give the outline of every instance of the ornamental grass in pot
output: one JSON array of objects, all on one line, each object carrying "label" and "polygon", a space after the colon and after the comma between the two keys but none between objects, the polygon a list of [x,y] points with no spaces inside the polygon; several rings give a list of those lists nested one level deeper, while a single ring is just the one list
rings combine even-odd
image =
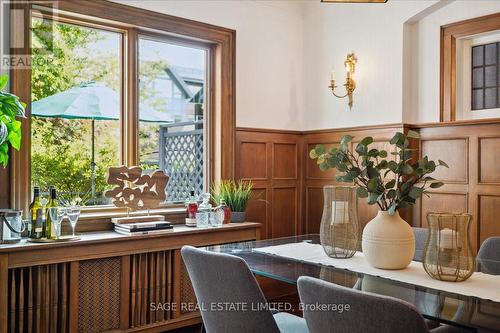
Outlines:
[{"label": "ornamental grass in pot", "polygon": [[349,150],[349,146],[354,138],[349,135],[342,137],[340,145],[327,150],[323,145],[317,145],[310,153],[310,157],[316,160],[321,170],[335,169],[342,174],[335,178],[340,182],[353,182],[357,187],[356,191],[358,198],[366,198],[369,205],[377,205],[379,209],[378,215],[365,226],[362,236],[362,247],[363,253],[368,263],[375,267],[385,269],[402,269],[408,266],[414,256],[415,242],[412,228],[399,216],[399,210],[415,204],[417,199],[424,195],[429,196],[428,188],[436,189],[444,185],[429,175],[439,167],[449,167],[446,163],[440,160],[432,161],[426,156],[418,160],[411,157],[414,150],[410,146],[410,139],[419,139],[419,133],[409,130],[406,135],[398,131],[389,142],[392,147],[390,154],[385,150],[381,150],[370,147],[374,140],[370,137],[365,137],[355,146],[354,151]]},{"label": "ornamental grass in pot", "polygon": [[231,211],[231,222],[245,222],[245,212],[252,194],[253,183],[249,181],[222,180],[218,185],[214,187],[212,191],[214,199],[217,205],[219,205],[222,198]]}]

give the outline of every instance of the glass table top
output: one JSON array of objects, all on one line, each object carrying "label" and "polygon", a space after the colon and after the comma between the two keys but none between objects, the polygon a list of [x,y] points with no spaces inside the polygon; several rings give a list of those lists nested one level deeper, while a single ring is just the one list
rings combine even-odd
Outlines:
[{"label": "glass table top", "polygon": [[[480,332],[500,332],[500,303],[482,299],[424,287],[408,283],[404,283],[376,276],[354,272],[329,266],[299,261],[254,251],[252,249],[278,245],[301,242],[308,242],[319,245],[319,235],[313,234],[249,242],[245,242],[205,247],[210,251],[235,255],[245,260],[254,274],[270,278],[295,285],[299,276],[310,276],[348,287],[393,297],[404,300],[416,306],[426,318],[450,325],[474,329]],[[486,268],[482,270],[492,274],[500,274],[500,261],[482,260],[479,264]]]}]

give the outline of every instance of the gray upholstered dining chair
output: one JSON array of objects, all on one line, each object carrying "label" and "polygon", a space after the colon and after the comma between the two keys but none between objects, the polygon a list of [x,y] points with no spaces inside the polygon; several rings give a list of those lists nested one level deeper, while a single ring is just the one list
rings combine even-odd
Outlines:
[{"label": "gray upholstered dining chair", "polygon": [[496,275],[500,275],[500,264],[491,262],[492,261],[500,261],[500,236],[494,236],[486,239],[481,245],[476,258],[477,260],[477,270],[489,274]]},{"label": "gray upholstered dining chair", "polygon": [[[310,333],[326,333],[330,332],[341,333],[378,333],[382,332],[387,333],[416,333],[429,332],[423,317],[413,305],[395,298],[373,294],[337,285],[317,279],[303,276],[298,279],[298,288],[304,314]],[[339,306],[344,306],[341,312]],[[337,311],[333,308],[337,306]]]},{"label": "gray upholstered dining chair", "polygon": [[308,332],[306,323],[304,319],[287,313],[279,313],[273,314],[267,306],[266,300],[255,278],[244,260],[235,256],[204,251],[190,246],[184,246],[180,251],[193,286],[200,308],[205,330],[209,333],[248,333],[252,332],[267,333],[304,333]]},{"label": "gray upholstered dining chair", "polygon": [[429,232],[427,228],[413,227],[413,230],[415,238],[415,254],[413,260],[422,262],[426,243],[428,236]]}]

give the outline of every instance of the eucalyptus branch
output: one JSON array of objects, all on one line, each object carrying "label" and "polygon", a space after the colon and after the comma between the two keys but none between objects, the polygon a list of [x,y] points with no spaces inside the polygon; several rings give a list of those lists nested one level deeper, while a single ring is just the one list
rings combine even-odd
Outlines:
[{"label": "eucalyptus branch", "polygon": [[[328,151],[321,145],[317,145],[310,153],[310,157],[317,160],[322,171],[333,168],[345,174],[336,177],[339,182],[351,182],[356,185],[358,198],[367,198],[370,205],[377,204],[380,209],[388,211],[392,214],[398,209],[411,205],[423,194],[428,187],[433,188],[439,188],[444,184],[427,176],[434,172],[437,167],[448,167],[446,163],[440,160],[436,163],[425,157],[410,165],[412,151],[409,147],[409,138],[418,138],[418,133],[409,131],[407,135],[397,132],[389,143],[397,148],[393,152],[399,157],[390,161],[385,160],[388,154],[386,150],[368,149],[374,138],[369,137],[363,138],[357,145],[354,153],[347,148],[348,144],[354,137],[347,135],[342,138],[340,148],[333,148]],[[388,179],[386,175],[392,172],[396,177]],[[423,185],[418,185],[423,179]]]}]

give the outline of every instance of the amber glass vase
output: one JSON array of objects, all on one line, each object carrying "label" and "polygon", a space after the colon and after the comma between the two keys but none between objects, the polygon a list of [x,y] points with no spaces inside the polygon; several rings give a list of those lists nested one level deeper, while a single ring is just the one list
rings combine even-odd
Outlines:
[{"label": "amber glass vase", "polygon": [[429,234],[424,252],[423,262],[423,266],[426,272],[433,278],[439,280],[456,282],[465,281],[473,274],[475,267],[475,260],[470,243],[470,237],[469,233],[471,217],[469,214],[428,213],[427,218],[429,229]]},{"label": "amber glass vase", "polygon": [[321,244],[327,255],[333,258],[350,258],[355,254],[359,247],[359,228],[357,212],[357,202],[356,187],[352,186],[324,186],[324,206],[321,223],[320,232],[320,236]]}]

